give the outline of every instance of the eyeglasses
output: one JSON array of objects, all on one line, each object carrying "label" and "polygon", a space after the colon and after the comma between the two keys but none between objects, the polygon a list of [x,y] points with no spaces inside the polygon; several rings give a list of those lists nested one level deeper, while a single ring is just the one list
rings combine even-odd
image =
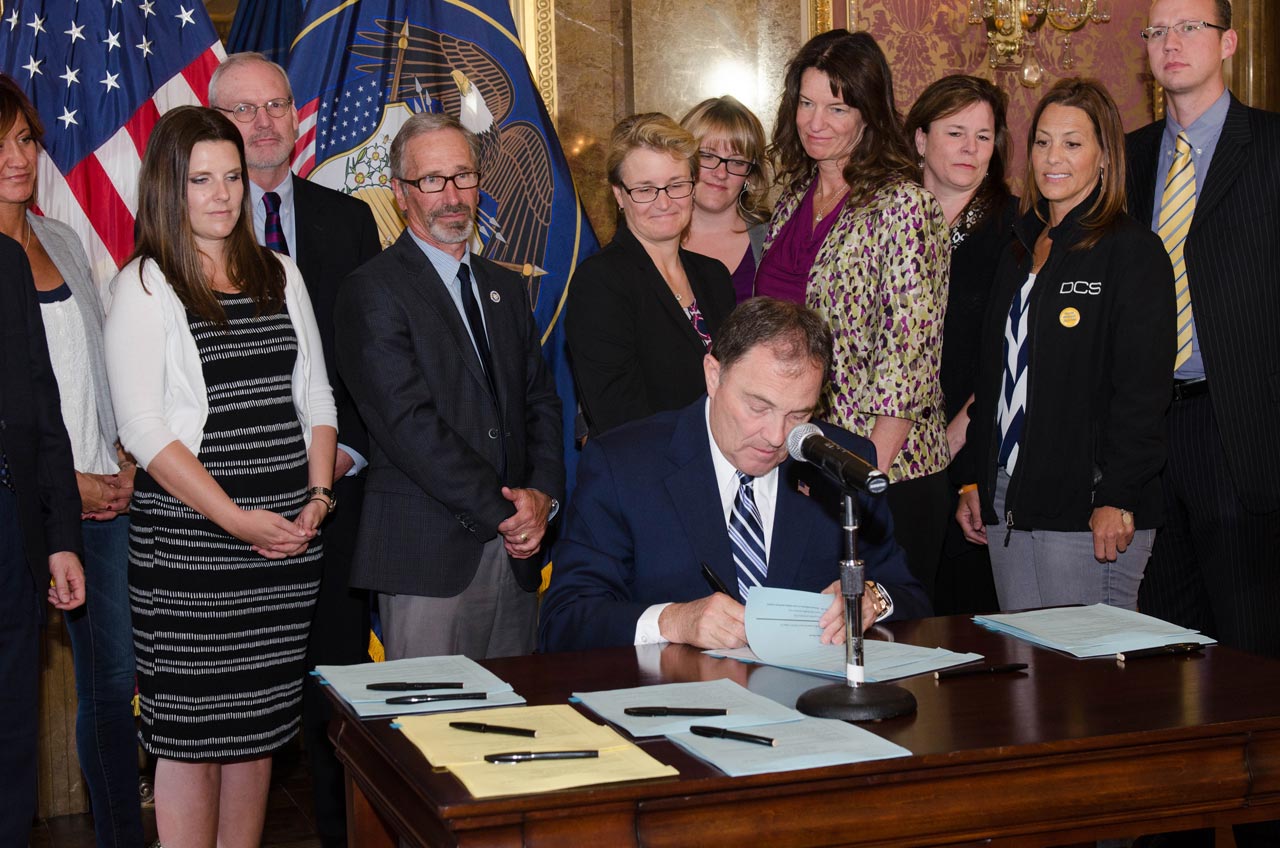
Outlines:
[{"label": "eyeglasses", "polygon": [[437,193],[442,192],[448,183],[452,182],[457,190],[461,191],[476,188],[480,181],[481,175],[480,171],[465,171],[451,176],[433,175],[429,174],[414,180],[400,179],[401,183],[414,186],[422,193]]},{"label": "eyeglasses", "polygon": [[682,199],[691,195],[694,190],[695,182],[691,180],[673,182],[665,187],[645,186],[629,188],[622,183],[621,188],[629,195],[633,202],[640,203],[650,203],[655,201],[661,192],[665,192],[671,200]]},{"label": "eyeglasses", "polygon": [[280,118],[286,115],[293,103],[293,98],[277,98],[260,105],[248,103],[239,103],[230,108],[215,107],[220,111],[228,113],[238,122],[247,123],[254,121],[259,109],[265,109],[271,118]]},{"label": "eyeglasses", "polygon": [[749,176],[756,167],[755,162],[738,159],[724,158],[708,151],[699,150],[698,155],[700,168],[713,171],[723,163],[728,173],[737,176]]},{"label": "eyeglasses", "polygon": [[1188,21],[1179,22],[1168,26],[1149,26],[1140,31],[1141,38],[1147,42],[1163,40],[1169,31],[1173,31],[1183,37],[1190,37],[1206,28],[1209,28],[1225,32],[1229,28],[1201,20],[1197,21]]}]

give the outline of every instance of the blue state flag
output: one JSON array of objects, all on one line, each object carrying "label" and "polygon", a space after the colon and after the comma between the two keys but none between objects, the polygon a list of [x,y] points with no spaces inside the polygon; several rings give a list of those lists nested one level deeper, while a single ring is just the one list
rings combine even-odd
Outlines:
[{"label": "blue state flag", "polygon": [[260,52],[272,61],[282,65],[286,64],[291,45],[303,22],[303,0],[239,0],[227,41],[226,49],[229,54],[244,52]]},{"label": "blue state flag", "polygon": [[581,260],[598,249],[598,243],[580,203],[558,139],[525,61],[507,0],[361,0],[309,0],[303,25],[287,61],[302,124],[294,168],[300,175],[365,200],[373,209],[384,245],[397,238],[404,225],[392,193],[388,155],[391,139],[412,114],[423,111],[446,112],[480,137],[481,200],[473,250],[523,275],[531,307],[542,333],[543,354],[554,374],[564,413],[566,475],[570,486],[575,478],[577,452],[573,443],[577,401],[566,353],[563,328],[564,304],[572,273]]}]

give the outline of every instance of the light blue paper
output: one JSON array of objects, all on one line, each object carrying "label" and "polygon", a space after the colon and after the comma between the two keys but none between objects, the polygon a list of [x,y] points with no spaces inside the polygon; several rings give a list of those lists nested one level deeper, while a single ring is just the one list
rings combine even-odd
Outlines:
[{"label": "light blue paper", "polygon": [[[707,651],[714,656],[728,657],[841,679],[846,677],[845,644],[823,645],[820,641],[822,630],[818,625],[819,618],[831,604],[831,595],[757,586],[750,594],[746,606],[746,628],[749,647],[744,649]],[[864,671],[867,682],[881,682],[900,679],[982,659],[981,654],[953,652],[945,649],[867,639],[864,643]]]},{"label": "light blue paper", "polygon": [[[634,737],[660,736],[687,730],[693,724],[728,728],[799,720],[803,716],[798,712],[752,692],[726,678],[709,681],[665,684],[595,692],[576,692],[572,695],[602,718],[616,725]],[[725,708],[729,712],[723,716],[700,716],[638,717],[625,715],[625,708],[643,706]]]},{"label": "light blue paper", "polygon": [[911,756],[910,750],[886,740],[865,729],[838,720],[807,717],[790,723],[736,728],[742,731],[774,739],[778,743],[774,747],[733,740],[700,737],[687,732],[667,734],[672,741],[731,776],[738,776],[816,768],[881,759]]},{"label": "light blue paper", "polygon": [[[464,655],[413,658],[377,663],[372,662],[342,666],[334,665],[317,666],[316,672],[342,696],[361,718],[395,715],[405,715],[523,704],[526,699],[513,692],[514,688]],[[388,692],[369,690],[367,684],[397,681],[447,681],[464,683],[463,689],[416,690],[412,692]],[[488,695],[484,700],[453,700],[415,704],[387,704],[386,699],[405,695],[458,693],[482,691]]]},{"label": "light blue paper", "polygon": [[973,620],[984,627],[1039,645],[1062,651],[1081,658],[1096,657],[1177,643],[1192,642],[1207,645],[1217,642],[1199,633],[1145,614],[1102,604],[1089,606],[1053,608],[1016,613],[975,616]]}]

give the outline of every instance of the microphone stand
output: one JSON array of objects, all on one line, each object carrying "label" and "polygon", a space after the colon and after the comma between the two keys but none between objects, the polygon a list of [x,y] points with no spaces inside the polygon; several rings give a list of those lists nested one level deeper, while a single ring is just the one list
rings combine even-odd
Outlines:
[{"label": "microphone stand", "polygon": [[846,490],[843,497],[844,558],[839,562],[841,589],[845,604],[846,683],[816,687],[802,694],[797,701],[796,708],[805,715],[859,722],[887,719],[916,712],[917,704],[914,695],[905,688],[891,684],[865,682],[864,641],[862,623],[862,597],[864,593],[864,564],[857,556],[857,534],[860,516],[857,502],[852,494]]}]

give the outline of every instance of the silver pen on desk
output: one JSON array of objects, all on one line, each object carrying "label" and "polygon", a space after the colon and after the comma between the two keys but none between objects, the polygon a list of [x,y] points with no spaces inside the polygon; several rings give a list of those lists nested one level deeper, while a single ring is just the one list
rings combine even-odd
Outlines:
[{"label": "silver pen on desk", "polygon": [[597,750],[564,750],[560,751],[530,752],[506,752],[485,755],[484,759],[488,762],[501,764],[548,760],[561,760],[595,758],[599,755]]}]

